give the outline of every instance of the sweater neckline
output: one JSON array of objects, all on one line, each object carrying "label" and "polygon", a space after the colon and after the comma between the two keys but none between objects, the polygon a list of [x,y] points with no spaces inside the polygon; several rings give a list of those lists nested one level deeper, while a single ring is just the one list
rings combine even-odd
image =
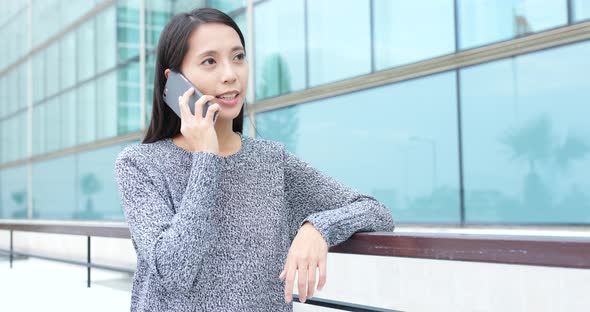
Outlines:
[{"label": "sweater neckline", "polygon": [[[240,135],[241,141],[241,146],[239,150],[235,153],[226,156],[222,156],[215,154],[215,157],[225,164],[232,164],[237,162],[245,155],[248,148],[249,148],[249,144],[250,138],[245,136],[238,132],[235,132]],[[189,155],[191,156],[195,153],[186,150],[178,146],[173,142],[173,138],[169,137],[164,139],[166,144],[171,146],[175,151],[179,152],[184,155]]]}]

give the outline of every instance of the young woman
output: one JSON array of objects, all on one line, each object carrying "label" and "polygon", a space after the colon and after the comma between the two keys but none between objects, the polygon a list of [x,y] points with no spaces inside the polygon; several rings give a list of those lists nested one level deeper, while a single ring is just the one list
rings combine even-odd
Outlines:
[{"label": "young woman", "polygon": [[[174,16],[162,31],[157,49],[152,118],[143,143],[127,146],[116,159],[116,173],[121,201],[137,256],[137,269],[134,276],[131,311],[292,311],[293,286],[296,282],[301,302],[312,297],[316,286],[319,291],[326,284],[326,264],[328,248],[344,241],[357,231],[393,231],[394,223],[388,208],[370,196],[362,194],[338,182],[287,151],[282,143],[242,136],[243,116],[249,68],[246,60],[244,38],[239,28],[229,16],[215,9],[199,9]],[[194,92],[192,88],[179,98],[181,113],[180,119],[163,101],[162,92],[170,70],[182,73],[204,95],[196,101],[193,115],[188,104],[188,98]],[[207,101],[215,102],[208,108],[205,118],[200,113]],[[214,112],[219,112],[217,119],[213,119]]]}]

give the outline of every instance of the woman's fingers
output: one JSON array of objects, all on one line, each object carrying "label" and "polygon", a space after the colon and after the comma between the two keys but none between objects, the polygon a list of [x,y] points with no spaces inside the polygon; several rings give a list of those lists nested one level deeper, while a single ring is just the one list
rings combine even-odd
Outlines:
[{"label": "woman's fingers", "polygon": [[216,122],[215,121],[214,119],[215,113],[219,111],[220,109],[220,107],[218,103],[213,103],[207,110],[207,111],[205,119],[206,119],[212,123]]},{"label": "woman's fingers", "polygon": [[302,302],[302,303],[306,301],[307,288],[308,270],[307,263],[302,262],[298,267],[298,289],[299,301]]},{"label": "woman's fingers", "polygon": [[179,104],[181,115],[181,119],[185,119],[190,116],[192,115],[192,114],[188,105],[188,100],[194,91],[193,87],[188,89],[188,90],[184,92],[182,96],[180,96],[179,100]]},{"label": "woman's fingers", "polygon": [[285,301],[286,303],[290,303],[292,299],[293,291],[294,280],[296,269],[296,267],[289,265],[287,268],[286,272],[285,289]]},{"label": "woman's fingers", "polygon": [[195,115],[199,116],[198,117],[198,119],[204,119],[208,116],[203,116],[202,112],[203,112],[204,107],[207,102],[215,99],[215,96],[207,95],[203,95],[196,101],[195,106]]},{"label": "woman's fingers", "polygon": [[312,262],[309,266],[308,276],[307,291],[307,298],[309,298],[313,297],[316,280],[316,272],[317,264]]},{"label": "woman's fingers", "polygon": [[321,259],[318,266],[319,268],[319,279],[317,287],[318,290],[322,290],[326,282],[326,259]]}]

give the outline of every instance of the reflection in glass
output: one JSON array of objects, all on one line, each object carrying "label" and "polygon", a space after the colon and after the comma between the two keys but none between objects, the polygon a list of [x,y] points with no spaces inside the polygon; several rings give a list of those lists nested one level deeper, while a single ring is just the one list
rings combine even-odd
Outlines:
[{"label": "reflection in glass", "polygon": [[369,73],[371,69],[370,16],[369,0],[352,1],[343,6],[341,1],[331,0],[323,1],[308,1],[307,11],[309,43],[309,86],[315,86]]},{"label": "reflection in glass", "polygon": [[227,14],[235,10],[246,6],[247,5],[246,0],[208,0],[208,5],[213,8],[217,9]]},{"label": "reflection in glass", "polygon": [[26,166],[18,166],[20,167],[15,167],[4,169],[0,171],[0,218],[17,219],[23,219],[27,218],[27,171]]},{"label": "reflection in glass", "polygon": [[[305,88],[305,64],[304,5],[304,1],[275,0],[261,3],[255,6],[254,11],[255,18],[253,27],[256,31],[255,42],[255,67],[256,99],[259,100],[284,94]],[[284,35],[287,30],[290,36]]]},{"label": "reflection in glass", "polygon": [[140,111],[139,94],[140,90],[139,85],[139,66],[138,62],[134,62],[122,68],[118,69],[117,74],[118,98],[118,109],[117,113],[118,119],[118,134],[125,134],[139,130],[140,126]]},{"label": "reflection in glass", "polygon": [[455,48],[454,21],[454,0],[436,0],[428,2],[428,9],[424,8],[424,3],[420,1],[403,1],[375,0],[373,6],[375,46],[375,64],[376,70],[380,70],[414,62],[454,52]]},{"label": "reflection in glass", "polygon": [[122,145],[116,145],[107,147],[78,154],[77,187],[77,205],[71,216],[72,219],[124,219],[122,210],[120,204],[115,182],[114,169],[115,158],[122,149]]},{"label": "reflection in glass", "polygon": [[32,166],[32,171],[33,187],[32,191],[33,199],[33,218],[48,219],[71,219],[72,214],[76,206],[76,192],[75,165],[76,163],[74,154],[69,156],[57,158],[39,162],[34,162]]},{"label": "reflection in glass", "polygon": [[412,223],[425,222],[459,223],[459,199],[458,154],[455,77],[454,71],[316,101],[262,113],[256,114],[256,125],[260,138],[283,142],[287,148],[314,166],[345,184],[372,195],[389,207],[398,222]]},{"label": "reflection in glass", "polygon": [[590,115],[590,90],[587,77],[590,66],[587,57],[590,52],[590,41],[463,69],[461,73],[461,86],[465,199],[467,222],[548,223],[590,223],[590,184],[587,177],[590,167],[590,128],[586,118]]},{"label": "reflection in glass", "polygon": [[537,32],[567,24],[567,7],[566,0],[507,0],[503,1],[489,0],[474,1],[470,0],[458,0],[459,30],[459,49],[466,49]]},{"label": "reflection in glass", "polygon": [[573,0],[572,3],[573,9],[572,7],[573,15],[573,19],[576,23],[577,22],[585,20],[590,19],[590,0]]}]

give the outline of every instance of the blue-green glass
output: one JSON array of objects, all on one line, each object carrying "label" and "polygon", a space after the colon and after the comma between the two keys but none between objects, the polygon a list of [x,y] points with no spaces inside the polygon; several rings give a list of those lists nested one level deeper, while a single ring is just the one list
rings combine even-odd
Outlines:
[{"label": "blue-green glass", "polygon": [[75,155],[68,155],[70,156],[56,158],[32,163],[32,183],[33,187],[32,191],[33,199],[33,218],[46,219],[71,219],[76,207],[76,176],[75,178],[76,164]]},{"label": "blue-green glass", "polygon": [[457,117],[455,74],[451,72],[361,91],[267,112],[255,114],[258,137],[285,143],[288,149],[312,165],[347,185],[374,196],[388,206],[397,222],[407,222],[459,223],[459,187]]},{"label": "blue-green glass", "polygon": [[132,5],[128,3],[133,1],[122,1],[117,4],[117,26],[118,62],[123,62],[139,55],[139,6]]},{"label": "blue-green glass", "polygon": [[[96,115],[97,117],[96,108],[96,81],[94,80],[84,84],[77,88],[77,136],[79,145],[90,143],[96,140]],[[102,106],[105,103],[101,103]]]},{"label": "blue-green glass", "polygon": [[60,1],[34,1],[31,8],[32,44],[35,47],[43,43],[49,38],[59,32],[60,28]]},{"label": "blue-green glass", "polygon": [[466,217],[468,222],[513,223],[590,223],[590,182],[587,177],[590,170],[590,125],[587,120],[590,115],[590,84],[587,74],[590,70],[590,42],[576,44],[471,67],[461,70],[461,90],[464,176]]},{"label": "blue-green glass", "polygon": [[454,0],[433,0],[426,3],[421,1],[403,1],[375,0],[373,5],[375,48],[375,66],[377,70],[393,67],[451,53],[455,51],[454,18]]},{"label": "blue-green glass", "polygon": [[77,201],[76,209],[71,216],[72,219],[108,219],[123,220],[124,218],[119,199],[116,182],[114,174],[114,166],[115,160],[118,154],[122,149],[121,144],[81,153],[77,155],[77,160],[78,166],[76,183]]},{"label": "blue-green glass", "polygon": [[54,42],[44,50],[45,58],[46,62],[45,67],[45,77],[37,77],[41,79],[45,79],[46,88],[45,92],[47,96],[51,96],[56,94],[60,89],[60,82],[59,63],[60,59],[59,52],[59,42]]},{"label": "blue-green glass", "polygon": [[6,116],[8,111],[9,91],[8,93],[9,88],[8,84],[9,80],[8,79],[8,75],[3,75],[1,76],[0,77],[0,120],[5,116]]},{"label": "blue-green glass", "polygon": [[59,102],[59,97],[54,97],[49,100],[41,104],[41,106],[45,106],[46,118],[46,125],[45,129],[43,129],[46,140],[47,153],[61,149],[61,129],[59,125],[63,120],[61,113],[61,106]]},{"label": "blue-green glass", "polygon": [[246,136],[251,137],[250,133],[250,129],[251,121],[249,116],[250,115],[246,113],[244,114],[243,129],[243,136]]},{"label": "blue-green glass", "polygon": [[100,77],[96,81],[96,134],[97,132],[96,138],[97,140],[113,137],[117,135],[117,112],[118,108],[117,101],[117,71],[113,71]]},{"label": "blue-green glass", "polygon": [[117,60],[117,34],[116,11],[115,6],[111,6],[96,15],[96,39],[98,43],[96,47],[97,48],[96,71],[99,73],[112,68],[116,66]]},{"label": "blue-green glass", "polygon": [[[288,93],[305,88],[305,60],[304,1],[275,0],[257,4],[254,8],[254,28],[256,32],[255,41],[255,69],[256,99],[259,100]],[[285,36],[286,31],[290,34]]]},{"label": "blue-green glass", "polygon": [[368,0],[347,1],[347,5],[342,5],[342,1],[332,0],[323,1],[308,1],[307,14],[308,21],[309,55],[309,84],[314,86],[345,79],[369,73],[371,69],[370,14],[370,6]]},{"label": "blue-green glass", "polygon": [[153,105],[153,100],[154,96],[153,95],[154,89],[153,84],[155,77],[155,61],[156,57],[155,53],[146,55],[146,66],[145,70],[146,80],[146,92],[145,96],[146,100],[145,123],[146,127],[148,126],[151,120]]},{"label": "blue-green glass", "polygon": [[[28,10],[25,8],[13,13],[5,23],[0,24],[0,39],[2,43],[2,48],[0,48],[0,70],[3,70],[18,60],[25,56],[28,51],[28,34],[29,30],[28,15]],[[4,10],[7,3],[13,1],[2,1],[0,12]],[[9,45],[4,44],[9,42]]]},{"label": "blue-green glass", "polygon": [[0,183],[1,187],[0,192],[0,218],[9,219],[27,219],[27,170],[26,166],[20,166],[18,167],[13,167],[4,169],[0,171]]},{"label": "blue-green glass", "polygon": [[572,7],[574,21],[577,22],[585,20],[590,19],[590,0],[573,0],[572,3],[573,9]]},{"label": "blue-green glass", "polygon": [[38,155],[47,152],[46,141],[46,130],[47,126],[46,121],[46,105],[41,104],[33,106],[32,119],[32,140],[33,142],[32,147],[32,151],[33,155]]},{"label": "blue-green glass", "polygon": [[[45,52],[42,50],[35,53],[32,57],[32,69],[33,77],[45,77]],[[45,90],[45,86],[46,82],[44,78],[40,79],[32,79],[32,93],[33,103],[37,103],[45,98],[46,95]]]},{"label": "blue-green glass", "polygon": [[458,0],[459,30],[459,49],[465,49],[488,44],[560,26],[567,24],[567,0],[505,0],[501,1],[491,0]]},{"label": "blue-green glass", "polygon": [[27,135],[28,133],[26,124],[27,111],[22,112],[0,121],[0,133],[2,140],[0,143],[0,147],[3,151],[0,151],[2,157],[1,160],[3,163],[22,159],[26,157],[26,149]]},{"label": "blue-green glass", "polygon": [[95,41],[95,34],[94,19],[85,22],[76,29],[77,61],[77,78],[78,82],[86,80],[94,76],[96,72],[95,63],[96,50]]},{"label": "blue-green glass", "polygon": [[133,62],[124,67],[117,70],[118,107],[117,112],[117,116],[118,120],[117,124],[118,134],[125,134],[139,130],[140,126],[140,107],[139,94],[140,90],[139,85],[139,65],[137,62]]},{"label": "blue-green glass", "polygon": [[209,8],[210,7],[215,8],[227,14],[228,14],[235,10],[246,6],[247,5],[246,0],[207,0]]},{"label": "blue-green glass", "polygon": [[[62,90],[67,88],[73,86],[76,82],[77,65],[75,61],[77,59],[76,40],[76,32],[72,31],[63,36],[60,40],[60,71],[59,71],[61,87]],[[33,67],[33,71],[38,70]],[[33,79],[33,84],[35,84],[35,79]]]},{"label": "blue-green glass", "polygon": [[[77,128],[77,112],[80,106],[77,105],[76,96],[76,90],[72,90],[60,95],[59,100],[60,110],[60,114],[62,119],[59,125],[60,130],[61,134],[61,148],[67,148],[75,146],[77,143],[77,137],[78,133]],[[111,93],[115,93],[112,90]]]}]

